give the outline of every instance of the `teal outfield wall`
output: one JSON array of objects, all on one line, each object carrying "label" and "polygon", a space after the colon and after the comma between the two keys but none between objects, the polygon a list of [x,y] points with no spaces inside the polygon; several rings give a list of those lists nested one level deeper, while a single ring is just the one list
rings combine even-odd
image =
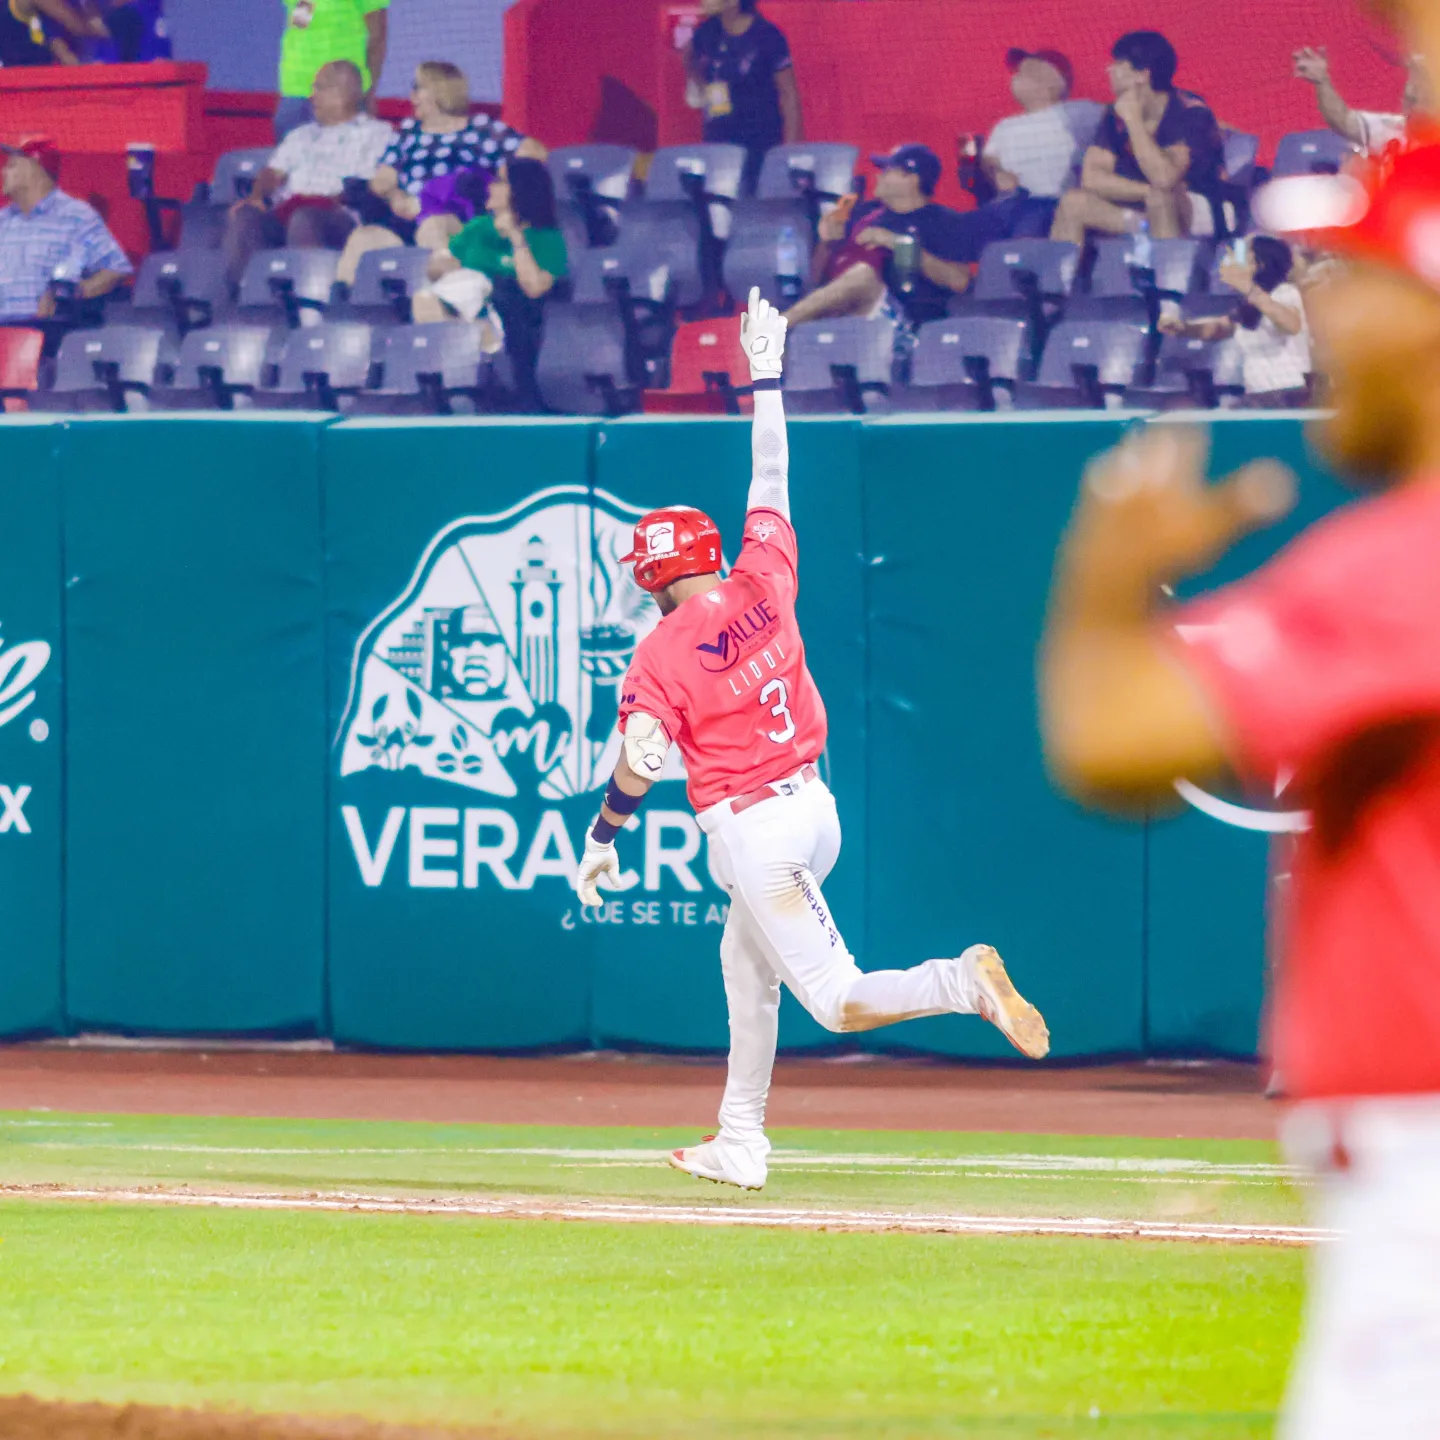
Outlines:
[{"label": "teal outfield wall", "polygon": [[[749,424],[725,420],[335,422],[330,416],[0,420],[0,1036],[109,1030],[137,1033],[328,1035],[351,1045],[449,1049],[596,1045],[723,1049],[727,1035],[717,950],[725,909],[679,779],[662,781],[620,844],[627,885],[599,912],[580,912],[568,884],[613,757],[616,685],[655,611],[618,565],[636,516],[658,503],[694,502],[738,534],[749,471]],[[801,625],[832,722],[825,768],[846,828],[845,852],[826,890],[863,967],[901,966],[991,940],[1050,1019],[1057,1058],[1130,1053],[1253,1053],[1263,975],[1264,837],[1194,812],[1127,826],[1087,816],[1048,787],[1036,735],[1033,669],[1053,553],[1086,459],[1118,439],[1131,416],[794,421],[791,488],[802,547]],[[1339,489],[1311,468],[1293,417],[1226,417],[1215,425],[1217,466],[1278,453],[1302,472],[1305,521],[1340,502]],[[871,1047],[998,1058],[1003,1043],[982,1023],[941,1019],[866,1036]],[[786,996],[781,1043],[794,1049],[834,1043]],[[1296,528],[1248,541],[1207,584],[1250,568]]]}]

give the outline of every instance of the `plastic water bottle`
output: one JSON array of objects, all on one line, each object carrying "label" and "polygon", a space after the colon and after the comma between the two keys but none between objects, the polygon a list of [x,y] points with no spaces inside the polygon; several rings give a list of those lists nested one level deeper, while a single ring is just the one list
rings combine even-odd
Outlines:
[{"label": "plastic water bottle", "polygon": [[1151,269],[1153,265],[1153,247],[1148,219],[1141,218],[1134,235],[1134,241],[1129,260],[1131,266],[1143,269]]},{"label": "plastic water bottle", "polygon": [[780,232],[776,248],[776,274],[778,288],[783,298],[788,302],[798,299],[803,287],[803,280],[801,271],[802,253],[798,235],[792,226],[787,225]]}]

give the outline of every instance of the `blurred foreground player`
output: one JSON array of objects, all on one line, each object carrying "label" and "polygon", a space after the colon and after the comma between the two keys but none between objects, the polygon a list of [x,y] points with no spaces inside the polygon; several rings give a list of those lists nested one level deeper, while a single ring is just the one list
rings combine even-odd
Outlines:
[{"label": "blurred foreground player", "polygon": [[1425,1440],[1440,1436],[1440,562],[1440,147],[1404,153],[1363,185],[1344,176],[1277,182],[1265,199],[1271,228],[1324,229],[1323,244],[1352,256],[1353,267],[1311,291],[1310,314],[1336,412],[1316,432],[1327,456],[1377,494],[1322,521],[1250,578],[1177,610],[1160,602],[1161,585],[1204,570],[1245,530],[1274,518],[1289,502],[1288,475],[1264,464],[1207,488],[1203,440],[1170,427],[1157,427],[1092,465],[1058,563],[1042,671],[1043,718],[1051,767],[1067,790],[1110,809],[1156,803],[1181,775],[1202,782],[1230,771],[1270,793],[1284,775],[1313,820],[1292,851],[1269,1021],[1271,1057],[1299,1105],[1286,1122],[1287,1144],[1320,1173],[1324,1220],[1344,1237],[1318,1252],[1307,1326],[1281,1433],[1288,1440]]},{"label": "blurred foreground player", "polygon": [[[740,329],[754,384],[753,469],[741,554],[722,580],[721,536],[712,520],[694,508],[670,507],[646,514],[636,527],[633,561],[638,585],[654,595],[663,619],[639,645],[621,689],[620,722],[625,744],[578,872],[576,889],[583,905],[602,903],[597,884],[621,874],[614,839],[658,777],[672,743],[681,750],[700,827],[709,837],[712,870],[731,897],[720,951],[730,1020],[729,1070],[717,1137],[672,1153],[670,1164],[700,1178],[758,1190],[766,1180],[769,1143],[764,1134],[765,1109],[775,1054],[782,980],[820,1024],[833,1032],[858,1032],[930,1014],[980,1014],[1027,1056],[1040,1059],[1048,1052],[1048,1033],[1039,1012],[1016,993],[994,948],[976,945],[957,958],[932,959],[909,970],[861,973],[835,925],[820,887],[837,859],[841,838],[835,801],[815,769],[828,736],[825,709],[807,666],[796,617],[797,543],[790,519],[787,435],[780,388],[786,321],[754,290]],[[900,772],[878,783],[907,784]]]}]

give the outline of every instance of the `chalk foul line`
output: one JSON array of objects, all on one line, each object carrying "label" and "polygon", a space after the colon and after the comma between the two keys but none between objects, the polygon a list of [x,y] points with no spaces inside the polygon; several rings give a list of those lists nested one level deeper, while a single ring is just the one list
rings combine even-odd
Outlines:
[{"label": "chalk foul line", "polygon": [[792,1230],[1009,1236],[1046,1236],[1304,1246],[1335,1239],[1337,1232],[1302,1226],[1189,1223],[1134,1220],[975,1216],[958,1214],[786,1208],[736,1205],[692,1206],[545,1198],[532,1196],[449,1199],[417,1199],[341,1192],[303,1195],[0,1184],[0,1198],[273,1211],[311,1211],[485,1218],[691,1225]]}]

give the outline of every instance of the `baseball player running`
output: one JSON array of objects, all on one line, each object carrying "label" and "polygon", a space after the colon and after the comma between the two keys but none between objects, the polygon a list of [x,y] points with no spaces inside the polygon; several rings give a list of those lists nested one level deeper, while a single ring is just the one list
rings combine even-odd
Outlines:
[{"label": "baseball player running", "polygon": [[713,521],[696,508],[672,507],[649,512],[635,527],[635,581],[655,597],[663,619],[639,645],[623,685],[620,710],[623,750],[579,867],[576,890],[583,905],[602,903],[598,887],[621,873],[614,840],[661,771],[670,745],[679,745],[698,822],[709,840],[712,871],[731,897],[720,950],[730,1023],[729,1066],[718,1135],[672,1153],[670,1164],[697,1177],[750,1189],[762,1188],[767,1174],[766,1105],[776,1048],[781,981],[830,1032],[855,1032],[943,1013],[977,1014],[994,1024],[1023,1054],[1039,1060],[1049,1052],[1049,1034],[1040,1013],[1017,993],[997,952],[985,944],[902,971],[861,972],[834,923],[821,887],[838,857],[841,838],[836,803],[815,769],[828,737],[825,708],[808,668],[796,617],[797,543],[790,515],[787,438],[780,384],[787,322],[753,289],[740,329],[754,387],[753,468],[742,547],[729,577],[722,579],[721,537]]}]

